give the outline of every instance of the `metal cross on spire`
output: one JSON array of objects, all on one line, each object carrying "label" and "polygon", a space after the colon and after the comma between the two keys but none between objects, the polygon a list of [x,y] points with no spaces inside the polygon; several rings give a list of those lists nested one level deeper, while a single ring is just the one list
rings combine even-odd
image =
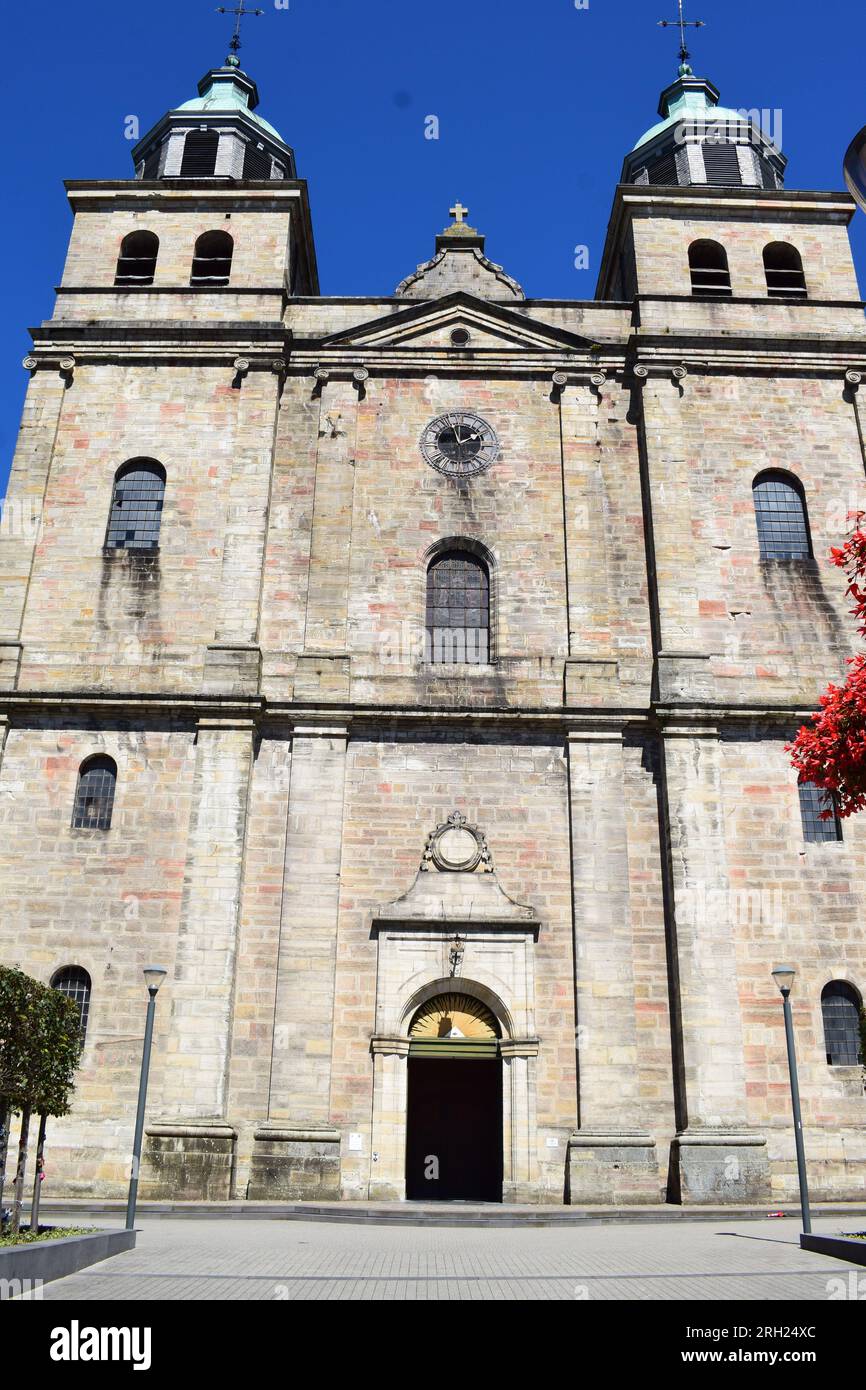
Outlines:
[{"label": "metal cross on spire", "polygon": [[660,27],[679,27],[681,36],[680,58],[682,63],[688,63],[690,56],[686,41],[686,28],[691,27],[699,28],[705,26],[705,22],[701,20],[688,20],[684,19],[683,0],[678,0],[679,17],[674,20],[659,20]]},{"label": "metal cross on spire", "polygon": [[236,56],[241,46],[240,31],[242,18],[246,15],[263,16],[265,12],[260,8],[249,9],[245,7],[244,0],[240,0],[240,4],[236,7],[232,8],[221,6],[215,11],[220,14],[232,14],[236,15],[235,28],[229,45],[231,53]]}]

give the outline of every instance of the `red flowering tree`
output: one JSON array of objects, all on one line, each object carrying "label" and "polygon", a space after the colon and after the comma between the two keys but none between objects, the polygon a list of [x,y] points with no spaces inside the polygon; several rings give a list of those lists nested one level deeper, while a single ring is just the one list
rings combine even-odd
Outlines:
[{"label": "red flowering tree", "polygon": [[[802,726],[792,744],[787,746],[792,762],[803,778],[832,794],[838,816],[845,818],[863,809],[866,804],[866,652],[849,658],[847,678],[841,686],[830,684],[820,701],[821,709],[812,718],[811,726]],[[831,550],[831,561],[846,572],[849,581],[847,593],[854,599],[853,614],[857,620],[859,633],[866,639],[866,593],[861,585],[866,585],[866,531],[862,528],[866,513],[860,512],[853,517],[855,529],[841,548]],[[821,815],[826,820],[833,815],[833,807],[828,807]]]}]

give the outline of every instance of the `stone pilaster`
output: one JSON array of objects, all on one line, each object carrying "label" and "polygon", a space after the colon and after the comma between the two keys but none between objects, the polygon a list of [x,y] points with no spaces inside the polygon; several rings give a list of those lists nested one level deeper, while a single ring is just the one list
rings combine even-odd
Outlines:
[{"label": "stone pilaster", "polygon": [[347,648],[348,598],[358,403],[357,388],[352,380],[328,381],[321,390],[309,575],[303,656],[299,659],[295,687],[296,698],[347,698],[349,691]]},{"label": "stone pilaster", "polygon": [[695,578],[699,570],[697,546],[693,533],[694,519],[698,512],[692,492],[690,462],[684,428],[681,396],[685,388],[675,376],[647,376],[645,367],[640,369],[644,463],[644,505],[649,524],[649,564],[655,614],[657,653],[657,679],[660,698],[701,698],[710,695],[708,668],[702,637],[699,601]]},{"label": "stone pilaster", "polygon": [[605,538],[606,526],[599,440],[599,390],[587,381],[569,385],[561,391],[560,411],[563,482],[563,500],[568,596],[568,651],[570,656],[604,658],[612,652],[610,624],[611,607]]},{"label": "stone pilaster", "polygon": [[[331,1169],[335,1133],[328,1139],[331,1062],[345,771],[348,730],[344,727],[298,726],[294,729],[276,991],[268,1121],[257,1132],[250,1181],[250,1195],[267,1196],[269,1170],[280,1171],[278,1195],[304,1197],[314,1185],[315,1158]],[[274,1145],[287,1145],[278,1164],[274,1166]],[[322,1169],[319,1191],[329,1187]],[[326,1145],[321,1154],[305,1145]]]},{"label": "stone pilaster", "polygon": [[[254,727],[251,721],[204,719],[198,725],[192,811],[175,968],[164,989],[172,1008],[163,1064],[163,1114],[151,1132],[160,1143],[147,1142],[145,1184],[153,1196],[159,1168],[157,1151],[172,1150],[174,1167],[181,1173],[185,1166],[177,1156],[178,1144],[189,1138],[196,1151],[196,1187],[213,1194],[215,1185],[205,1170],[207,1153],[211,1153],[224,1177],[231,1171],[224,1145],[201,1145],[188,1121],[202,1118],[212,1123],[225,1119],[239,911],[242,892],[248,794],[252,766]],[[174,1187],[175,1196],[186,1195]]]},{"label": "stone pilaster", "polygon": [[628,887],[629,878],[622,734],[618,731],[578,730],[568,735],[569,798],[570,802],[579,1104],[579,1129],[569,1149],[573,1201],[658,1201],[659,1184],[653,1137],[637,1131],[639,1059],[635,1005],[634,946]]},{"label": "stone pilaster", "polygon": [[16,685],[20,661],[20,632],[35,551],[42,527],[44,500],[59,423],[69,379],[55,367],[46,366],[33,371],[27,393],[0,526],[0,663],[0,688],[11,689]]},{"label": "stone pilaster", "polygon": [[663,730],[665,816],[670,868],[669,930],[681,1052],[678,1062],[680,1089],[680,1133],[677,1144],[679,1194],[684,1202],[759,1200],[768,1192],[766,1142],[748,1129],[744,1045],[735,944],[735,906],[728,875],[722,783],[721,749],[716,728],[669,726]]},{"label": "stone pilaster", "polygon": [[234,694],[255,693],[259,683],[261,658],[258,644],[261,595],[279,395],[278,371],[248,371],[238,388],[238,413],[224,530],[219,603],[213,641],[207,650],[205,668],[205,688]]}]

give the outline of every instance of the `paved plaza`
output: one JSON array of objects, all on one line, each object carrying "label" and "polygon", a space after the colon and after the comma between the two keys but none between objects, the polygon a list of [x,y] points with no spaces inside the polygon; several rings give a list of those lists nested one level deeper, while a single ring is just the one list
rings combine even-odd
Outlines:
[{"label": "paved plaza", "polygon": [[[44,1287],[44,1300],[602,1300],[703,1300],[792,1301],[866,1298],[866,1269],[799,1249],[796,1220],[682,1222],[658,1224],[496,1229],[377,1225],[303,1221],[142,1218],[137,1248]],[[826,1233],[864,1228],[862,1217],[818,1219],[815,1230]]]}]

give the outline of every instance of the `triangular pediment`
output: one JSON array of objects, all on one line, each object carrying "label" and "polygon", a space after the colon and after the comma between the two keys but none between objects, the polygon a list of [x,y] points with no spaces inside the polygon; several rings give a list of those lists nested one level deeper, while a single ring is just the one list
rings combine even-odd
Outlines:
[{"label": "triangular pediment", "polygon": [[[530,314],[490,303],[460,291],[433,301],[420,302],[324,338],[321,347],[364,349],[450,350],[456,353],[478,350],[537,352],[587,351],[592,340],[533,318]],[[462,333],[468,334],[468,340],[459,339]]]}]

